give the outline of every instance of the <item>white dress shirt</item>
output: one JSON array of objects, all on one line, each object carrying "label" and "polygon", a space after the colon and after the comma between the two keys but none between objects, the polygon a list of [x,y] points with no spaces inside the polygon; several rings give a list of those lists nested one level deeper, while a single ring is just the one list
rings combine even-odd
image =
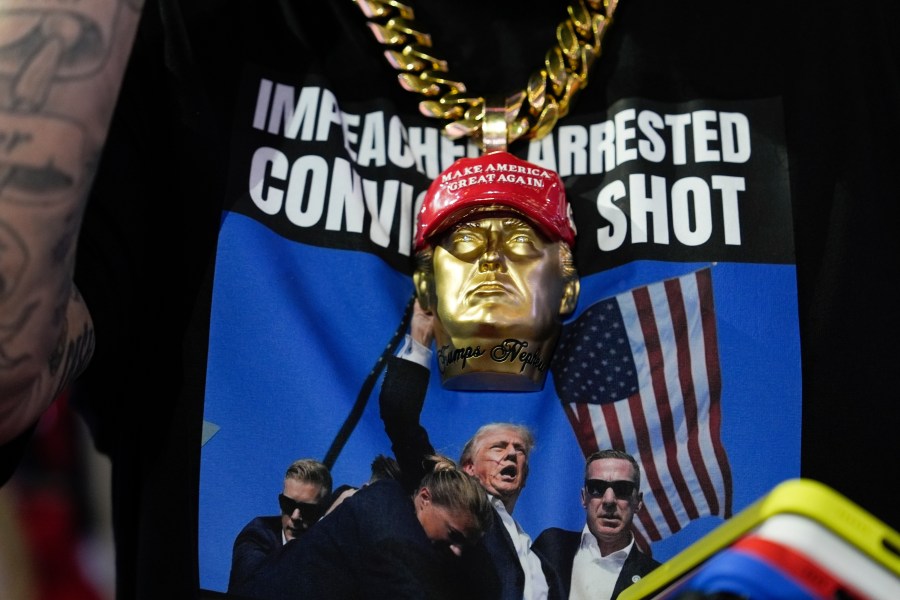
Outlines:
[{"label": "white dress shirt", "polygon": [[541,566],[540,560],[535,553],[531,551],[532,539],[520,526],[507,511],[501,500],[490,495],[488,495],[502,522],[513,541],[517,554],[525,575],[525,580],[523,600],[547,600],[549,588]]},{"label": "white dress shirt", "polygon": [[579,548],[574,557],[569,600],[607,600],[611,597],[617,580],[626,559],[631,550],[634,543],[633,537],[627,546],[606,556],[602,556],[596,539],[586,525],[583,529]]},{"label": "white dress shirt", "polygon": [[403,343],[396,352],[396,356],[416,363],[430,369],[431,359],[433,352],[430,348],[426,347],[414,339],[407,333]]}]

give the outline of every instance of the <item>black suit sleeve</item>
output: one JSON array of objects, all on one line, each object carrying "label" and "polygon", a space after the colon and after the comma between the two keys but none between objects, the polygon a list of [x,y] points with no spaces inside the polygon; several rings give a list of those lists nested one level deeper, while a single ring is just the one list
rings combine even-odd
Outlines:
[{"label": "black suit sleeve", "polygon": [[621,592],[636,581],[645,576],[661,564],[656,560],[640,551],[635,544],[630,552],[617,579],[611,598],[611,600],[616,600]]},{"label": "black suit sleeve", "polygon": [[580,544],[581,532],[565,530],[554,527],[550,527],[541,532],[533,543],[531,548],[539,558],[550,590],[549,596],[550,600],[564,600],[569,597],[574,556]]},{"label": "black suit sleeve", "polygon": [[232,562],[229,578],[228,591],[233,592],[240,590],[242,585],[265,563],[268,558],[281,548],[281,542],[280,531],[276,534],[263,518],[256,518],[245,526],[238,535],[233,545]]},{"label": "black suit sleeve", "polygon": [[434,600],[438,598],[454,598],[447,593],[447,586],[454,583],[440,571],[431,552],[425,552],[422,547],[411,545],[408,540],[398,539],[383,540],[377,547],[370,547],[361,568],[367,581],[378,581],[378,587],[367,591],[367,598],[374,600]]},{"label": "black suit sleeve", "polygon": [[400,467],[404,489],[411,492],[417,488],[426,471],[423,458],[435,452],[426,430],[420,425],[420,417],[426,394],[430,373],[428,369],[416,363],[390,355],[387,360],[386,371],[379,398],[380,413],[396,459]]}]

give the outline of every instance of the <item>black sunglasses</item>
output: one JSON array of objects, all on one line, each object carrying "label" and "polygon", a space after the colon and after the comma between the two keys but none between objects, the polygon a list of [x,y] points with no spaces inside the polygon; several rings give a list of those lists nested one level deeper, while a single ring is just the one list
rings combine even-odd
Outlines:
[{"label": "black sunglasses", "polygon": [[635,490],[635,483],[627,480],[607,481],[600,479],[587,479],[585,482],[585,488],[591,497],[600,498],[604,495],[606,490],[611,487],[617,499],[629,498]]},{"label": "black sunglasses", "polygon": [[288,516],[292,515],[295,510],[299,510],[302,520],[308,522],[315,522],[321,517],[324,511],[322,506],[316,503],[308,503],[296,501],[288,497],[283,494],[279,494],[278,499],[281,513]]}]

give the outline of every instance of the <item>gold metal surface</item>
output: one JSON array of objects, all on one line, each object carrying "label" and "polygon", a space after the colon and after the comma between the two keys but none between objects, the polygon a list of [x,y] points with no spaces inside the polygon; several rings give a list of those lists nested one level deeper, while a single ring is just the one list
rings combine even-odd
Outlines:
[{"label": "gold metal surface", "polygon": [[[581,289],[570,248],[564,241],[550,242],[522,217],[497,204],[463,217],[441,239],[418,253],[414,279],[419,305],[434,316],[435,353],[444,388],[470,390],[536,391],[543,387],[564,317],[573,312]],[[353,0],[361,9],[376,40],[385,47],[385,55],[404,89],[423,97],[418,106],[423,115],[443,121],[443,133],[452,140],[470,136],[487,153],[504,150],[516,140],[538,139],[548,134],[567,113],[577,93],[586,86],[591,65],[601,53],[601,45],[617,6],[617,0],[573,0],[568,7],[568,16],[556,29],[557,41],[521,89],[496,98],[470,92],[432,47],[432,38],[416,20],[413,8],[396,0]]]},{"label": "gold metal surface", "polygon": [[[413,8],[395,0],[353,0],[363,12],[377,41],[386,47],[385,54],[391,66],[399,71],[398,77],[404,89],[426,97],[419,103],[422,115],[444,121],[444,132],[451,140],[470,136],[485,149],[485,141],[495,150],[500,145],[494,131],[485,131],[485,96],[467,94],[465,84],[451,75],[446,61],[439,59],[431,47],[431,38],[416,21]],[[551,131],[559,119],[566,115],[577,93],[586,86],[589,69],[601,52],[601,45],[617,6],[617,0],[574,0],[568,7],[568,18],[557,26],[557,45],[548,50],[543,64],[531,75],[524,88],[509,95],[513,97],[521,96],[521,103],[506,103],[504,120],[507,124],[505,145],[520,139],[539,139]]]},{"label": "gold metal surface", "polygon": [[532,391],[543,387],[564,317],[574,311],[580,287],[569,247],[563,242],[550,242],[528,222],[512,215],[502,206],[477,214],[460,221],[432,247],[421,253],[414,279],[420,305],[435,315],[435,351],[443,385],[446,389]]},{"label": "gold metal surface", "polygon": [[506,107],[505,102],[496,101],[492,102],[489,101],[484,104],[484,114],[482,118],[482,147],[485,152],[489,152],[497,150],[506,150],[507,146],[508,132],[508,124],[506,118]]}]

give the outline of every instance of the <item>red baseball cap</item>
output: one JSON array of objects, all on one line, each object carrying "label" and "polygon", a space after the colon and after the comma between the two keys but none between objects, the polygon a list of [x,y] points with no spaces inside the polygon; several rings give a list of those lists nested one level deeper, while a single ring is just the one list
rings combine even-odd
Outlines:
[{"label": "red baseball cap", "polygon": [[463,218],[488,207],[501,206],[524,216],[554,242],[562,240],[572,247],[576,231],[561,178],[557,173],[521,159],[504,151],[494,151],[475,158],[463,158],[456,161],[433,181],[426,194],[418,214],[414,250],[420,251],[429,240]]}]

